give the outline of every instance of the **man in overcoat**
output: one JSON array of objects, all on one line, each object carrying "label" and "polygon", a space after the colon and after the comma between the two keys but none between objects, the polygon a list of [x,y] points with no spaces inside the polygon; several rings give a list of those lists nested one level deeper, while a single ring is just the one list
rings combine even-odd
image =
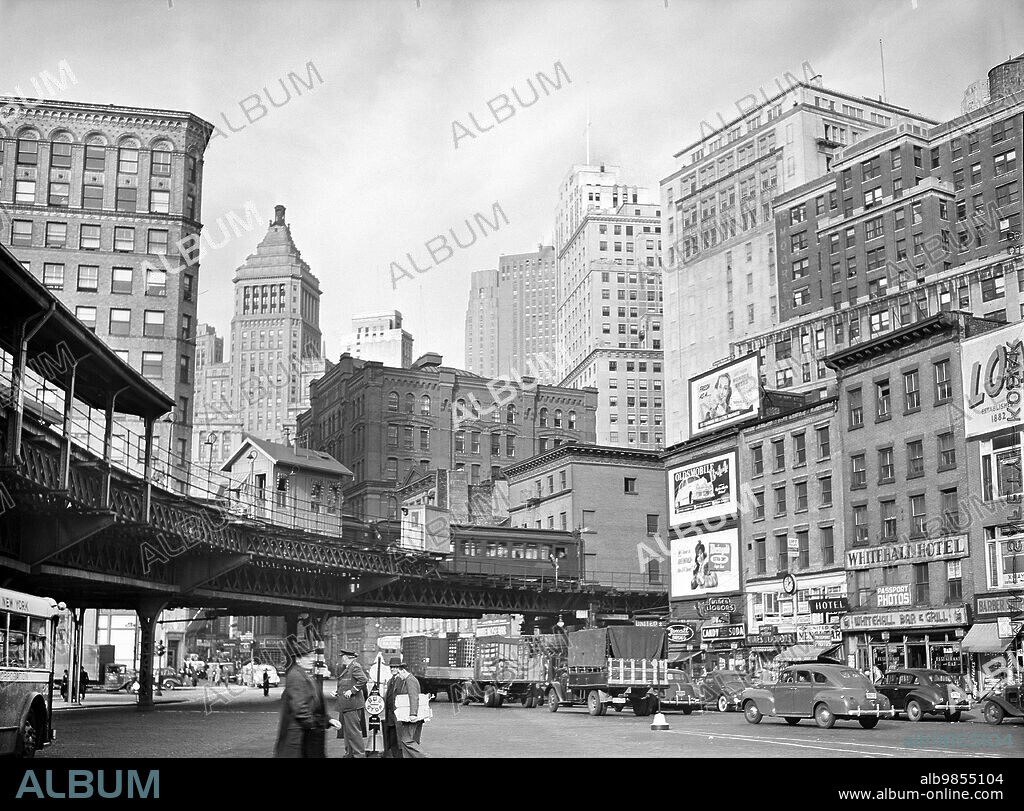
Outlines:
[{"label": "man in overcoat", "polygon": [[392,673],[392,678],[389,682],[385,700],[385,712],[386,742],[388,746],[388,756],[395,758],[422,758],[426,756],[420,746],[423,720],[398,721],[395,711],[397,697],[403,695],[408,696],[410,711],[410,719],[415,719],[420,709],[420,686],[418,680],[408,669],[407,665],[398,657],[392,657],[389,663]]},{"label": "man in overcoat", "polygon": [[275,749],[275,758],[326,758],[326,743],[325,730],[333,726],[340,729],[340,723],[330,718],[326,710],[321,685],[311,675],[315,659],[315,650],[292,652],[290,664],[286,670],[277,743]]},{"label": "man in overcoat", "polygon": [[365,710],[365,688],[368,678],[361,664],[357,661],[355,652],[343,649],[340,653],[342,669],[339,674],[335,696],[338,701],[342,728],[339,734],[344,737],[346,754],[346,758],[365,758],[365,741],[366,733]]}]

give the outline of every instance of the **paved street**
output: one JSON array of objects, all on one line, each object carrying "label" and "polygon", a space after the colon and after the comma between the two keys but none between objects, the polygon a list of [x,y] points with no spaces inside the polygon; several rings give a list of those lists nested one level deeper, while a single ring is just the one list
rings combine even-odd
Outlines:
[{"label": "paved street", "polygon": [[[795,728],[769,718],[757,726],[748,725],[739,713],[667,714],[671,730],[654,732],[649,729],[651,718],[635,718],[629,710],[593,719],[581,708],[550,713],[546,708],[529,710],[515,705],[493,710],[477,705],[464,707],[439,701],[433,704],[435,715],[423,734],[424,749],[434,757],[801,757],[1024,757],[1024,726],[1017,722],[994,727],[969,720],[954,725],[933,719],[914,724],[904,721],[882,721],[875,730],[865,730],[855,723],[838,723],[833,730],[820,730],[808,719]],[[57,711],[58,742],[39,757],[270,757],[276,732],[279,689],[266,698],[257,690],[206,692],[201,687],[164,694],[168,702],[144,714],[130,706],[95,707],[104,697],[90,694],[86,708]],[[328,737],[328,757],[341,757],[344,745],[330,733]]]}]

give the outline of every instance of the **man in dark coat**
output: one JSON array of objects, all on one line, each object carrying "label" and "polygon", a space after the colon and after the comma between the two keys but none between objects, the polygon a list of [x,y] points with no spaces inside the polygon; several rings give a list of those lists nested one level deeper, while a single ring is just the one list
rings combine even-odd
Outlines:
[{"label": "man in dark coat", "polygon": [[341,650],[340,655],[342,669],[339,675],[335,695],[341,715],[342,728],[338,735],[344,737],[347,758],[365,758],[365,739],[366,735],[365,708],[365,687],[369,679],[353,651]]},{"label": "man in dark coat", "polygon": [[406,664],[394,656],[389,663],[391,667],[393,677],[389,683],[386,699],[386,724],[391,730],[393,744],[389,747],[390,757],[413,758],[427,757],[419,745],[424,721],[399,721],[396,716],[395,707],[398,696],[405,695],[409,698],[410,718],[415,719],[419,710],[420,694],[420,686],[417,678],[409,672]]},{"label": "man in dark coat", "polygon": [[385,707],[385,713],[383,722],[384,742],[384,752],[383,757],[397,759],[402,757],[402,751],[398,743],[397,724],[395,712],[395,698],[398,681],[397,676],[402,659],[398,657],[391,657],[389,661],[391,676],[384,689]]},{"label": "man in dark coat", "polygon": [[331,726],[340,727],[339,722],[330,718],[326,711],[320,683],[310,675],[315,659],[315,651],[294,652],[286,672],[278,736],[274,757],[285,758],[326,758],[325,730]]}]

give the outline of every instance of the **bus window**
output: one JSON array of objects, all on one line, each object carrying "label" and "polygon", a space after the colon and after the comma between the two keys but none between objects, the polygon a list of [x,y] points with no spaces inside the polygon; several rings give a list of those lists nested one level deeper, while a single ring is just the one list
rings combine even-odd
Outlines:
[{"label": "bus window", "polygon": [[497,557],[502,558],[509,558],[509,551],[508,544],[503,543],[499,543],[497,546]]},{"label": "bus window", "polygon": [[545,561],[549,560],[551,549],[549,545],[545,544],[539,546],[540,555],[540,559]]},{"label": "bus window", "polygon": [[29,667],[45,669],[47,665],[46,646],[46,632],[47,620],[32,617],[30,621],[30,627],[28,653]]},{"label": "bus window", "polygon": [[498,557],[498,545],[494,542],[487,542],[486,557]]},{"label": "bus window", "polygon": [[15,667],[25,667],[27,663],[26,648],[26,641],[28,617],[10,614],[10,621],[8,637],[8,665]]},{"label": "bus window", "polygon": [[537,544],[527,544],[525,554],[526,559],[531,560],[537,560]]},{"label": "bus window", "polygon": [[514,559],[524,559],[524,548],[523,544],[512,544],[511,557]]}]

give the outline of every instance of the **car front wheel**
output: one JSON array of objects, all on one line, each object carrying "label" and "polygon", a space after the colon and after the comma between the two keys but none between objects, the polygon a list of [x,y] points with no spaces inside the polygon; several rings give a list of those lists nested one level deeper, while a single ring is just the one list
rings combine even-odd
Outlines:
[{"label": "car front wheel", "polygon": [[717,704],[717,708],[719,712],[727,712],[729,709],[729,703],[727,698],[722,694],[718,699]]},{"label": "car front wheel", "polygon": [[912,699],[906,702],[906,711],[908,720],[912,722],[919,722],[923,716],[923,709],[920,703],[916,699]]},{"label": "car front wheel", "polygon": [[19,751],[20,757],[28,759],[35,757],[36,752],[39,747],[39,739],[38,730],[35,724],[33,716],[30,714],[24,721],[20,735],[20,744]]},{"label": "car front wheel", "polygon": [[548,690],[547,699],[548,710],[553,713],[557,712],[559,705],[559,701],[557,693],[554,689]]},{"label": "car front wheel", "polygon": [[747,722],[751,724],[759,724],[763,717],[761,712],[754,701],[748,701],[744,708],[744,716]]},{"label": "car front wheel", "polygon": [[835,716],[826,704],[822,703],[815,708],[814,713],[815,721],[820,728],[829,729],[833,727],[836,720]]},{"label": "car front wheel", "polygon": [[989,701],[986,705],[984,710],[984,714],[986,722],[992,725],[997,725],[1001,724],[1006,713],[1001,706],[993,701]]}]

